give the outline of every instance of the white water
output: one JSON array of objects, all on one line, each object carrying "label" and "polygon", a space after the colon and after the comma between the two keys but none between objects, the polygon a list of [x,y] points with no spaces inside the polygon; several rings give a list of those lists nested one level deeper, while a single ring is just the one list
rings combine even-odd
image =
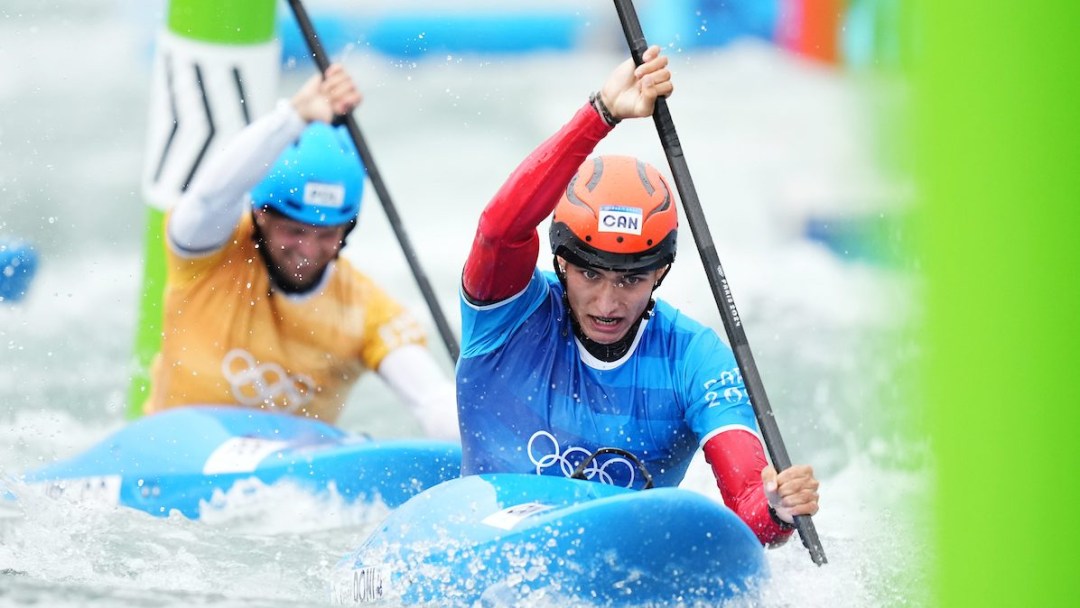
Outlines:
[{"label": "white water", "polygon": [[[21,304],[0,306],[0,481],[22,495],[18,502],[0,503],[0,606],[273,606],[326,604],[326,574],[339,557],[355,547],[383,513],[382,509],[320,504],[280,488],[261,506],[238,507],[206,522],[153,518],[138,512],[80,506],[19,492],[21,471],[83,450],[121,426],[141,271],[143,211],[138,179],[142,168],[152,31],[161,17],[129,0],[5,1],[0,18],[0,234],[33,240],[43,260],[31,292]],[[823,482],[821,511],[814,521],[831,563],[816,568],[797,540],[768,554],[774,576],[762,601],[767,606],[887,606],[926,604],[925,506],[929,477],[924,446],[897,433],[909,415],[908,364],[915,353],[903,326],[916,298],[910,277],[891,269],[851,263],[797,235],[806,209],[876,204],[903,183],[881,168],[883,120],[875,111],[897,102],[898,88],[799,60],[762,45],[750,43],[703,54],[671,51],[678,90],[669,104],[712,232],[792,458],[815,466]],[[406,64],[356,50],[346,59],[366,94],[359,121],[445,314],[457,327],[456,284],[479,211],[520,159],[566,120],[600,83],[623,49],[513,58],[437,56]],[[347,253],[422,317],[430,318],[377,200],[369,195]],[[683,231],[680,260],[660,294],[706,323],[721,326],[688,229]],[[382,436],[416,434],[386,391],[374,381],[364,381],[355,393],[341,426]],[[667,170],[651,120],[622,124],[599,151],[636,154]],[[683,485],[716,497],[710,473],[697,462]],[[299,83],[307,71],[284,75],[283,94]],[[433,329],[431,343],[442,357],[441,343]]]}]

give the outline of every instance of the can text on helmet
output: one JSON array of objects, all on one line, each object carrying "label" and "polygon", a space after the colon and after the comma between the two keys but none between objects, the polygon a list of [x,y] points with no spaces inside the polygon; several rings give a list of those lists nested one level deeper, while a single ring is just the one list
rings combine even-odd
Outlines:
[{"label": "can text on helmet", "polygon": [[642,225],[642,210],[634,207],[606,205],[599,208],[598,231],[603,232],[616,232],[626,234],[641,235]]}]

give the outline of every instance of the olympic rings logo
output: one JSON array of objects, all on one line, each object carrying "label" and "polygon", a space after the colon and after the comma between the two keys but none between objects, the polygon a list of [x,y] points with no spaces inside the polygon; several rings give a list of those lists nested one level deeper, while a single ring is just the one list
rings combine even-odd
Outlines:
[{"label": "olympic rings logo", "polygon": [[[551,433],[544,431],[538,431],[531,436],[527,448],[530,460],[536,467],[536,473],[541,475],[543,470],[558,465],[564,477],[571,477],[579,464],[592,454],[582,447],[569,447],[561,453],[559,443]],[[598,481],[607,485],[617,485],[615,479],[620,467],[625,467],[628,480],[625,487],[631,488],[635,480],[635,468],[629,460],[621,457],[611,457],[601,463],[594,459],[584,470],[586,479]]]},{"label": "olympic rings logo", "polygon": [[226,354],[222,362],[222,373],[230,385],[234,398],[241,404],[247,406],[264,406],[283,409],[288,412],[293,413],[310,403],[316,387],[315,383],[310,377],[300,374],[290,376],[281,365],[271,362],[259,363],[252,354],[242,349],[233,349]]}]

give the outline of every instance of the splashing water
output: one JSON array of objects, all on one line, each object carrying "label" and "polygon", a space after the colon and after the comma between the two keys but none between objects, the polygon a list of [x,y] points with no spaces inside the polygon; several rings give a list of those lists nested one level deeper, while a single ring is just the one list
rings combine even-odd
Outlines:
[{"label": "splashing water", "polygon": [[[357,547],[386,512],[385,507],[316,501],[292,487],[261,488],[221,510],[208,505],[203,522],[50,499],[20,484],[20,472],[84,450],[121,426],[140,287],[143,210],[139,189],[148,99],[151,25],[116,1],[65,1],[41,10],[36,3],[15,1],[0,14],[0,114],[11,117],[0,132],[0,230],[35,241],[42,261],[28,297],[16,306],[0,306],[0,485],[19,500],[0,500],[0,605],[99,606],[287,606],[327,604],[329,573],[339,558]],[[931,480],[924,446],[900,432],[911,415],[912,386],[905,371],[918,350],[906,327],[916,312],[917,280],[898,269],[845,260],[800,235],[801,220],[815,201],[872,201],[875,184],[887,190],[896,179],[881,167],[874,113],[887,94],[849,73],[802,62],[763,44],[741,43],[720,50],[672,54],[677,90],[669,104],[712,231],[792,459],[813,464],[822,480],[822,510],[814,520],[831,563],[816,568],[797,539],[766,554],[774,578],[762,591],[760,606],[919,605],[927,601],[922,512]],[[354,50],[345,61],[366,95],[358,117],[442,307],[456,327],[457,282],[480,210],[520,159],[571,116],[621,56],[616,49],[505,58],[461,56],[402,62]],[[425,319],[425,305],[378,205],[369,199],[346,254]],[[419,430],[378,382],[366,377],[355,390],[340,425],[380,437],[417,435]],[[679,260],[659,295],[723,332],[688,230],[682,231]],[[651,121],[631,121],[602,143],[598,152],[631,152],[659,167],[667,167]],[[708,467],[699,459],[691,468],[683,487],[719,498]],[[283,77],[283,96],[310,73],[299,65]],[[535,606],[558,605],[558,599],[537,592]]]}]

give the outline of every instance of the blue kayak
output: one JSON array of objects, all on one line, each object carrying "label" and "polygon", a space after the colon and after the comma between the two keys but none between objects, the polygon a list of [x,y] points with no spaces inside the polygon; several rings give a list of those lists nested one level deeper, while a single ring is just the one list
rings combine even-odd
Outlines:
[{"label": "blue kayak", "polygon": [[398,506],[417,493],[460,474],[461,449],[458,443],[429,440],[372,440],[311,419],[244,408],[207,406],[176,408],[138,419],[81,455],[26,473],[25,482],[44,486],[47,493],[126,506],[164,517],[175,510],[192,519],[200,517],[200,508],[218,493],[228,493],[232,488],[287,481],[316,494],[333,491],[347,501],[380,500],[390,507]]},{"label": "blue kayak", "polygon": [[769,576],[763,548],[748,526],[724,505],[687,489],[665,488],[637,491],[583,480],[552,476],[493,474],[453,479],[422,492],[394,510],[357,550],[341,559],[330,576],[331,600],[334,604],[388,603],[392,605],[428,604],[442,606],[561,604],[576,606],[712,605],[738,596],[752,598],[758,583]]}]

